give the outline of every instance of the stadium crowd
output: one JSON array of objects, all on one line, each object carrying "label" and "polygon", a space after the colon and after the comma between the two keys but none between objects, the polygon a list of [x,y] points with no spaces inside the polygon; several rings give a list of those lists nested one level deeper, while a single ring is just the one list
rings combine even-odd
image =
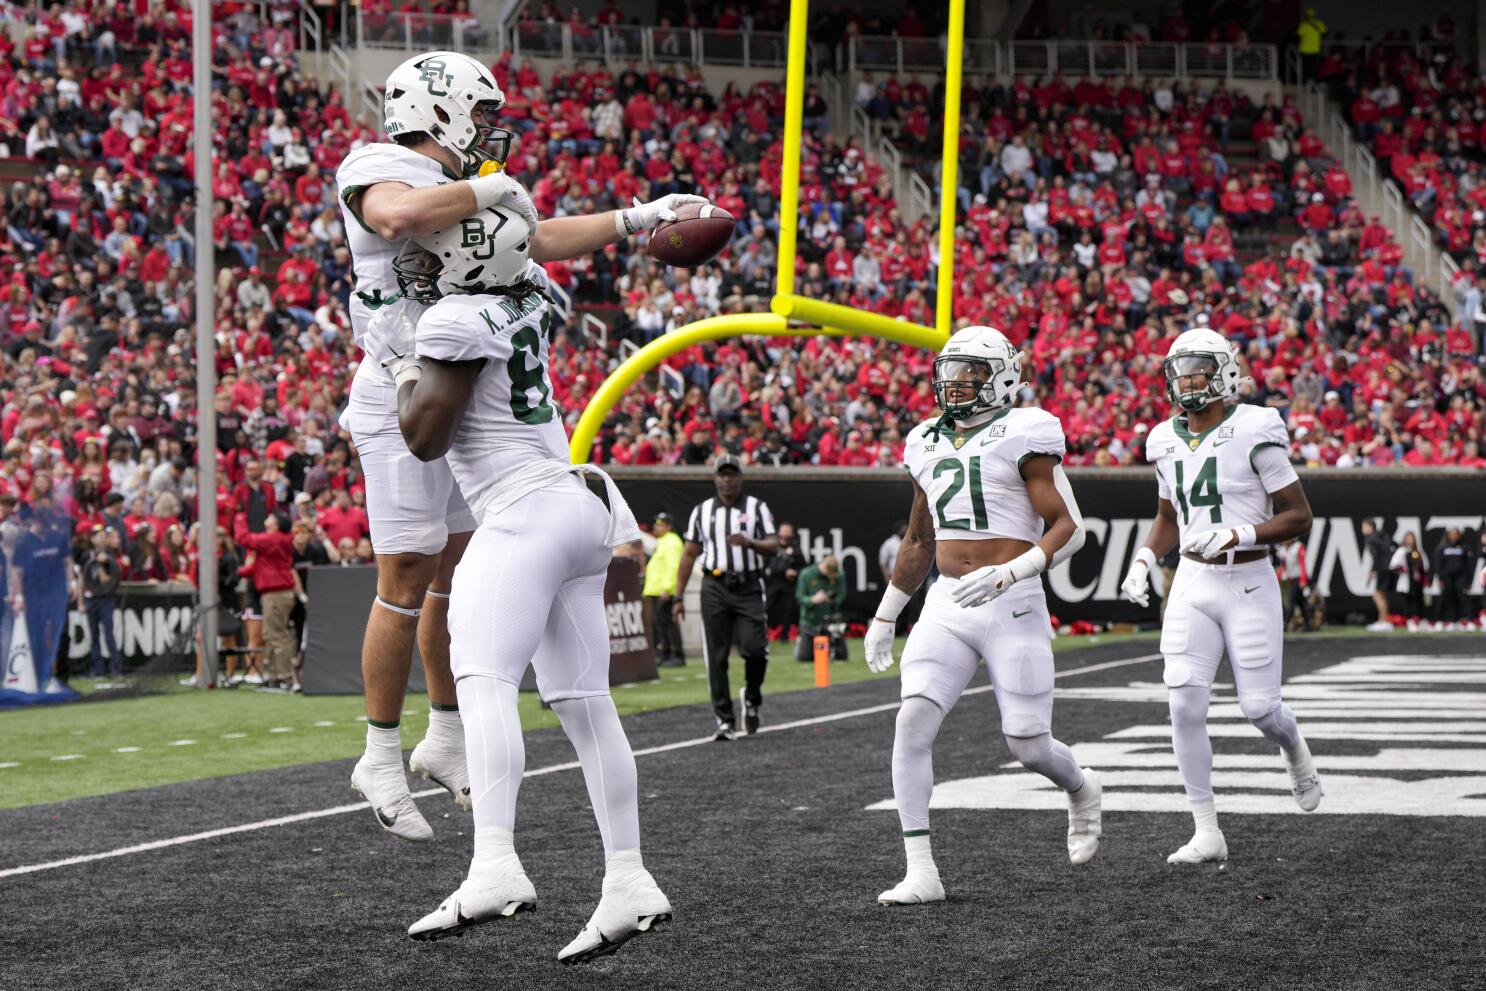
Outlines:
[{"label": "stadium crowd", "polygon": [[[1140,464],[1143,433],[1166,414],[1159,359],[1178,330],[1203,320],[1242,343],[1252,374],[1253,399],[1284,409],[1294,431],[1293,459],[1317,465],[1486,465],[1479,452],[1483,397],[1478,333],[1411,277],[1387,228],[1358,212],[1348,179],[1287,102],[1252,105],[1241,93],[1165,84],[1053,79],[967,82],[955,312],[963,322],[995,322],[1030,352],[1027,396],[1064,420],[1072,464]],[[8,8],[29,24],[19,45],[0,32],[0,141],[7,163],[0,262],[1,491],[67,515],[81,534],[116,530],[127,577],[161,580],[193,575],[194,417],[189,8],[173,0],[126,9],[90,3]],[[349,335],[350,262],[333,187],[336,164],[375,131],[350,117],[341,94],[300,72],[287,23],[229,3],[215,27],[217,327],[219,507],[224,539],[259,533],[282,507],[295,541],[347,562],[369,559],[356,458],[335,420],[359,353]],[[696,67],[581,64],[548,76],[506,55],[493,68],[508,98],[503,117],[521,138],[510,164],[544,215],[601,209],[674,190],[701,190],[741,219],[736,244],[715,264],[693,272],[666,269],[622,245],[550,269],[556,284],[612,324],[606,343],[569,323],[554,344],[553,388],[571,423],[618,359],[620,341],[643,343],[702,316],[766,306],[776,260],[782,84],[710,90]],[[858,338],[723,341],[691,347],[623,401],[604,425],[595,457],[611,464],[702,464],[724,449],[754,462],[859,467],[897,464],[906,430],[934,412],[929,356]],[[831,133],[821,93],[806,96],[799,291],[930,324],[938,243],[931,219],[905,220],[890,176],[870,152]],[[932,161],[940,96],[920,80],[863,78],[853,98],[910,152]]]},{"label": "stadium crowd", "polygon": [[1486,117],[1480,101],[1484,91],[1479,76],[1451,46],[1436,43],[1439,28],[1423,43],[1400,38],[1371,46],[1337,45],[1326,52],[1318,67],[1318,80],[1344,112],[1357,140],[1373,151],[1381,175],[1391,180],[1417,213],[1430,225],[1437,244],[1459,264],[1460,271],[1452,287],[1460,316],[1480,340],[1486,333],[1486,310],[1483,306],[1483,273],[1486,269]]}]

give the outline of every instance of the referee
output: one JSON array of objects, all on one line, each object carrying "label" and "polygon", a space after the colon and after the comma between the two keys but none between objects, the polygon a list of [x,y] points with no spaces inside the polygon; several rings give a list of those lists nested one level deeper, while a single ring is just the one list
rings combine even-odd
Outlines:
[{"label": "referee", "polygon": [[720,454],[715,462],[714,481],[716,495],[693,508],[686,532],[686,545],[679,568],[674,616],[679,624],[684,615],[684,594],[694,566],[700,557],[704,575],[701,594],[704,658],[708,668],[711,696],[716,718],[715,741],[733,741],[736,716],[728,676],[728,656],[735,639],[745,663],[745,728],[748,735],[757,732],[767,658],[767,642],[763,574],[767,559],[779,550],[772,514],[764,501],[742,494],[742,464],[734,454]]}]

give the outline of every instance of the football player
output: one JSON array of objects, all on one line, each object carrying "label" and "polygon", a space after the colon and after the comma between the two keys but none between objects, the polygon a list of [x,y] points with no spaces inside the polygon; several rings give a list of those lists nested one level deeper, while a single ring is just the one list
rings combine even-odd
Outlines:
[{"label": "football player", "polygon": [[397,387],[400,430],[413,456],[423,463],[445,461],[479,524],[455,572],[449,608],[451,670],[466,726],[475,826],[474,852],[467,880],[436,910],[409,928],[414,939],[437,939],[535,906],[536,894],[514,850],[513,827],[524,756],[517,700],[524,671],[533,664],[541,697],[550,704],[578,754],[607,855],[602,897],[590,921],[558,957],[569,964],[612,953],[625,941],[671,918],[671,906],[641,861],[635,761],[609,692],[609,630],[602,596],[613,547],[639,538],[635,519],[612,481],[599,469],[571,464],[561,415],[551,398],[548,351],[555,323],[542,268],[528,261],[529,231],[519,212],[497,206],[413,243],[396,263],[403,297],[431,304],[416,326],[416,353],[389,360],[384,367]]},{"label": "football player", "polygon": [[933,785],[932,746],[941,724],[984,658],[1001,714],[1001,728],[1013,757],[1067,791],[1069,798],[1068,852],[1074,865],[1087,864],[1096,853],[1101,832],[1101,786],[1093,773],[1078,764],[1069,748],[1051,736],[1054,674],[1050,620],[1040,576],[1047,568],[1073,554],[1084,540],[1079,510],[1060,463],[1066,444],[1059,420],[1038,408],[1013,408],[1022,382],[1021,352],[992,327],[968,327],[954,334],[934,362],[933,387],[943,416],[916,426],[907,437],[904,457],[915,487],[908,532],[900,547],[891,579],[866,635],[866,658],[873,672],[891,667],[895,621],[935,561],[942,576],[928,590],[924,609],[903,650],[900,706],[892,760],[893,785],[906,849],[907,871],[904,881],[878,896],[882,905],[898,905],[942,901],[946,895],[930,847],[929,806]]},{"label": "football player", "polygon": [[[368,723],[366,752],[353,770],[352,785],[367,798],[380,824],[401,838],[426,841],[433,833],[412,799],[402,764],[399,725],[415,633],[425,670],[431,708],[428,733],[411,754],[411,770],[447,789],[463,807],[470,808],[463,739],[454,684],[449,672],[447,614],[451,577],[477,523],[445,463],[413,458],[399,433],[394,384],[382,365],[411,345],[385,333],[378,340],[393,353],[372,354],[358,367],[341,424],[351,434],[365,475],[369,523],[377,564],[377,590],[363,639],[362,662]],[[429,52],[403,62],[386,79],[384,129],[392,141],[360,147],[347,156],[337,171],[337,183],[356,280],[350,307],[353,335],[364,350],[373,317],[387,318],[389,327],[412,326],[424,304],[401,297],[392,264],[405,239],[445,230],[497,204],[516,210],[529,230],[529,256],[537,262],[582,256],[673,216],[672,205],[703,198],[673,195],[629,209],[539,221],[527,193],[500,170],[514,137],[493,123],[505,99],[489,70],[478,61],[454,52]]]},{"label": "football player", "polygon": [[1312,757],[1291,711],[1281,699],[1283,624],[1280,589],[1267,547],[1309,534],[1312,516],[1306,495],[1288,456],[1290,438],[1277,410],[1236,402],[1242,374],[1235,347],[1214,330],[1202,327],[1183,332],[1173,343],[1164,364],[1167,395],[1181,412],[1151,430],[1146,442],[1146,458],[1157,467],[1158,513],[1122,584],[1124,598],[1146,607],[1150,572],[1179,542],[1182,556],[1169,591],[1160,644],[1165,663],[1175,755],[1197,827],[1191,840],[1168,857],[1169,864],[1227,860],[1227,844],[1217,824],[1212,788],[1212,751],[1206,723],[1211,688],[1221,657],[1227,652],[1242,713],[1283,752],[1296,802],[1307,812],[1317,808],[1323,793]]}]

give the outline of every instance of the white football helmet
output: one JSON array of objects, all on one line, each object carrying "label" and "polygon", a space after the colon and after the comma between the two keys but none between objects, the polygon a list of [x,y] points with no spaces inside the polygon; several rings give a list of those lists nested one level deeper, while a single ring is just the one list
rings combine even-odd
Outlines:
[{"label": "white football helmet", "polygon": [[483,163],[490,160],[503,167],[515,136],[509,131],[495,126],[494,119],[505,104],[504,95],[487,67],[469,56],[453,52],[439,51],[421,54],[400,64],[386,79],[384,102],[384,131],[391,137],[420,132],[428,134],[440,145],[458,156],[466,176],[475,174]]},{"label": "white football helmet", "polygon": [[[973,326],[962,329],[951,336],[933,365],[933,387],[939,406],[950,419],[962,420],[983,412],[1000,410],[1014,405],[1022,382],[1021,351],[1009,342],[1001,331],[987,326]],[[947,396],[949,387],[968,383],[975,384],[974,399],[952,403]]]},{"label": "white football helmet", "polygon": [[[1168,397],[1184,410],[1197,411],[1215,402],[1221,402],[1237,397],[1242,375],[1236,347],[1219,333],[1207,327],[1198,327],[1182,333],[1173,343],[1163,364]],[[1208,383],[1202,389],[1182,392],[1179,387],[1180,377],[1205,374]]]},{"label": "white football helmet", "polygon": [[521,293],[542,290],[528,269],[529,228],[519,213],[507,206],[494,206],[433,234],[408,241],[392,264],[403,296],[416,302],[431,303],[446,295],[475,294],[517,290]]}]

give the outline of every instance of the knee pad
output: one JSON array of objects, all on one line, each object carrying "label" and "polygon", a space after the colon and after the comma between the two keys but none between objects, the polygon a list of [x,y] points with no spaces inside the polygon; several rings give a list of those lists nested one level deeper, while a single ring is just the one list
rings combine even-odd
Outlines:
[{"label": "knee pad", "polygon": [[1238,699],[1241,711],[1244,717],[1253,723],[1263,719],[1281,705],[1280,691],[1276,689],[1272,691],[1258,692],[1239,692]]},{"label": "knee pad", "polygon": [[1210,689],[1206,686],[1185,685],[1172,687],[1169,699],[1169,711],[1173,725],[1194,724],[1205,725],[1210,697]]},{"label": "knee pad", "polygon": [[1014,759],[1030,769],[1044,764],[1051,755],[1051,733],[1046,731],[1039,734],[1030,736],[1013,736],[1005,733],[1005,739],[1009,750]]},{"label": "knee pad", "polygon": [[914,696],[903,700],[896,721],[895,745],[923,751],[930,751],[944,717],[943,712],[935,702],[923,696]]}]

